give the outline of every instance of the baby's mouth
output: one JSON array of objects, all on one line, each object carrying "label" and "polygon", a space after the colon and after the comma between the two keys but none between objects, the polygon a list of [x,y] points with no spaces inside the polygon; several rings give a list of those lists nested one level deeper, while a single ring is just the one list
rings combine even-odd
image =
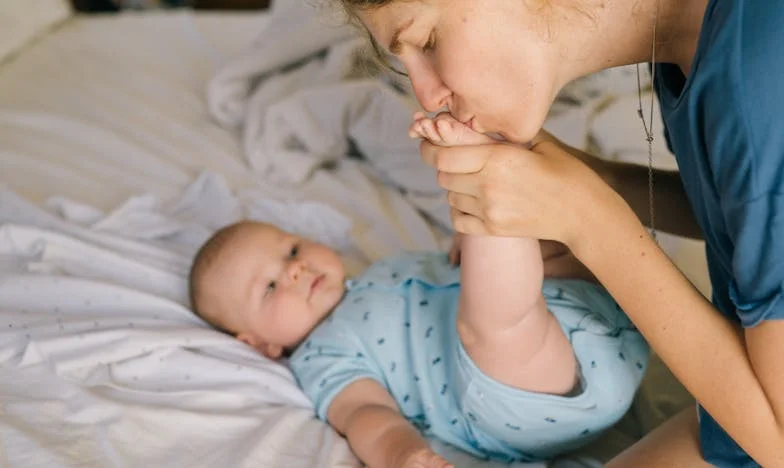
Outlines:
[{"label": "baby's mouth", "polygon": [[312,297],[317,288],[322,284],[325,278],[325,274],[320,274],[315,277],[312,282],[310,286],[309,293],[309,298]]}]

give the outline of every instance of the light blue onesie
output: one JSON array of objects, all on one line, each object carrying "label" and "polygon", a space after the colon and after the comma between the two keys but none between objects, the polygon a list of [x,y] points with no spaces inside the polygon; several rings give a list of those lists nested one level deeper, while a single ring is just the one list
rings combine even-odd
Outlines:
[{"label": "light blue onesie", "polygon": [[374,379],[386,388],[397,402],[402,414],[427,436],[435,437],[479,457],[505,461],[546,459],[578,447],[592,440],[622,417],[629,407],[647,366],[648,346],[611,297],[600,287],[580,280],[545,280],[543,291],[549,308],[555,315],[573,345],[581,370],[581,392],[571,397],[539,394],[512,388],[489,378],[473,363],[460,342],[456,327],[460,269],[448,264],[445,253],[408,253],[373,264],[363,275],[350,283],[346,296],[329,318],[316,328],[292,356],[290,363],[299,383],[313,402],[319,418],[326,420],[327,410],[334,397],[351,382],[365,378]]}]

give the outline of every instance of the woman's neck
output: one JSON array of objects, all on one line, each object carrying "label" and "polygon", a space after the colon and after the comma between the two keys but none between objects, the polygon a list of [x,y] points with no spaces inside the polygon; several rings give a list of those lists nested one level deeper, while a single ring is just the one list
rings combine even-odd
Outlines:
[{"label": "woman's neck", "polygon": [[651,61],[653,48],[654,24],[656,24],[656,62],[677,64],[687,76],[690,69],[695,53],[705,11],[709,0],[604,0],[600,6],[588,6],[589,14],[581,19],[572,17],[570,21],[581,21],[580,26],[572,28],[573,34],[585,37],[571,37],[569,43],[582,45],[571,51],[566,51],[575,67],[568,75],[566,81],[607,68]]},{"label": "woman's neck", "polygon": [[[709,0],[661,0],[662,5],[662,11],[659,18],[659,27],[662,34],[657,36],[657,61],[676,64],[680,67],[684,75],[688,75],[695,55],[704,17]],[[651,3],[656,4],[655,0]]]}]

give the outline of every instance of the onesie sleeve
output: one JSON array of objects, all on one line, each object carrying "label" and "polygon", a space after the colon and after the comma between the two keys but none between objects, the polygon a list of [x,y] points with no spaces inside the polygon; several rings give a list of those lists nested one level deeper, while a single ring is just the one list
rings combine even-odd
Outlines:
[{"label": "onesie sleeve", "polygon": [[318,418],[327,421],[327,411],[334,398],[348,385],[363,378],[369,378],[378,381],[382,386],[387,387],[382,372],[370,358],[361,340],[344,320],[332,318],[322,323],[293,354],[290,360],[290,366],[301,387],[313,404]]}]

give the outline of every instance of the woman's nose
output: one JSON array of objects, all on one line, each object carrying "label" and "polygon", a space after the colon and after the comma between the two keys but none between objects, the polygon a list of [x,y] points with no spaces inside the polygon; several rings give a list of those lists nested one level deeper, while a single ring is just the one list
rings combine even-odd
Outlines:
[{"label": "woman's nose", "polygon": [[416,98],[424,109],[428,112],[434,112],[445,107],[451,94],[450,90],[441,79],[431,63],[423,60],[412,65],[408,71]]}]

